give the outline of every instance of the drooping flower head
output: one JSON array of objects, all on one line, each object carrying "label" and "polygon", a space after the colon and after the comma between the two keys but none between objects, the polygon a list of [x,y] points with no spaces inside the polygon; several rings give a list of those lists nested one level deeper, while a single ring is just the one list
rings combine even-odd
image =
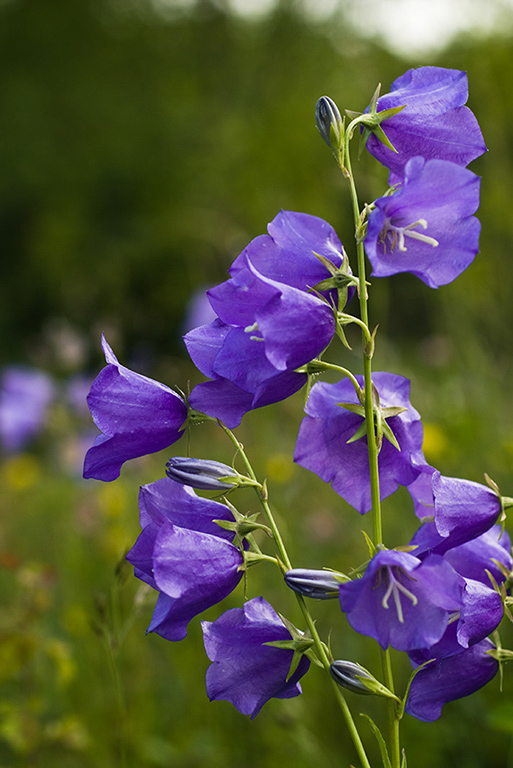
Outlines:
[{"label": "drooping flower head", "polygon": [[287,680],[293,656],[293,650],[267,645],[271,642],[291,640],[291,634],[269,603],[260,596],[245,602],[243,609],[235,608],[227,611],[214,622],[202,621],[206,653],[213,663],[208,667],[206,679],[207,691],[210,700],[228,700],[243,714],[256,716],[264,704],[272,698],[292,698],[302,693],[299,681],[309,668],[310,662],[304,654],[291,677]]},{"label": "drooping flower head", "polygon": [[410,688],[405,710],[409,714],[422,721],[431,722],[440,717],[443,706],[447,703],[472,694],[488,683],[498,672],[499,662],[488,653],[495,650],[495,645],[486,637],[483,641],[471,646],[460,653],[444,657],[420,669],[414,677]]},{"label": "drooping flower head", "polygon": [[[314,472],[326,482],[331,483],[334,490],[362,514],[371,509],[370,482],[366,436],[349,443],[363,424],[363,417],[342,407],[341,403],[359,403],[353,384],[347,378],[335,384],[320,382],[312,387],[305,410],[306,414],[301,424],[296,445],[294,459],[300,465]],[[403,407],[404,411],[386,419],[400,447],[400,451],[384,437],[378,459],[381,499],[391,495],[400,485],[409,485],[416,478],[425,462],[422,452],[423,432],[419,414],[409,403],[409,381],[400,376],[384,372],[373,373],[372,380],[379,393],[380,405],[383,409],[394,406]],[[356,377],[361,386],[363,382],[363,377]]]},{"label": "drooping flower head", "polygon": [[419,547],[418,552],[432,551],[441,555],[462,544],[475,540],[491,528],[496,522],[501,512],[501,498],[487,486],[466,479],[446,477],[436,470],[429,473],[423,473],[409,488],[415,502],[415,510],[420,517],[432,520],[418,530],[411,543]]},{"label": "drooping flower head", "polygon": [[478,252],[479,244],[480,223],[474,215],[479,205],[480,179],[469,170],[444,160],[426,160],[418,156],[409,160],[404,169],[404,183],[394,194],[385,196],[375,201],[375,208],[369,215],[365,249],[373,268],[372,276],[382,277],[403,272],[413,273],[431,287],[435,288],[451,282],[469,266]]},{"label": "drooping flower head", "polygon": [[190,403],[193,408],[221,419],[230,427],[237,426],[246,411],[284,399],[300,389],[306,381],[306,375],[295,370],[316,357],[331,342],[335,329],[333,307],[338,298],[327,290],[323,299],[309,290],[332,275],[315,254],[327,259],[336,270],[344,264],[342,247],[332,227],[321,219],[305,214],[282,211],[268,227],[269,233],[253,240],[234,262],[230,270],[231,278],[207,292],[217,318],[210,324],[194,329],[185,336],[185,343],[194,363],[211,381],[197,385],[191,394]]},{"label": "drooping flower head", "polygon": [[362,578],[340,584],[339,591],[341,609],[346,613],[349,622],[356,631],[375,638],[385,650],[389,645],[399,650],[407,651],[431,646],[441,639],[447,627],[452,613],[459,610],[463,603],[462,596],[463,580],[441,556],[433,555],[423,561],[408,553],[391,550],[382,550],[373,557]]},{"label": "drooping flower head", "polygon": [[93,446],[88,450],[85,458],[83,476],[106,481],[115,480],[120,474],[121,466],[125,461],[164,449],[180,439],[187,414],[187,407],[184,401],[178,394],[159,382],[134,372],[120,364],[104,337],[102,343],[107,363],[93,383],[87,400],[94,422],[102,433],[97,437]]},{"label": "drooping flower head", "polygon": [[370,153],[380,162],[390,170],[390,184],[395,184],[403,178],[405,165],[413,156],[421,156],[427,159],[440,159],[450,161],[464,167],[487,150],[475,115],[465,105],[468,98],[468,80],[465,72],[456,70],[430,66],[411,69],[393,82],[390,93],[381,96],[376,103],[378,112],[405,105],[404,110],[382,122],[381,126],[396,152],[386,146],[371,133],[366,146]]},{"label": "drooping flower head", "polygon": [[216,519],[229,520],[233,517],[226,505],[197,496],[191,488],[165,478],[141,488],[139,497],[142,531],[133,547],[127,555],[127,560],[134,565],[135,575],[160,593],[148,631],[153,631],[171,641],[181,640],[186,636],[188,623],[192,618],[223,599],[234,590],[241,578],[243,558],[240,550],[231,543],[234,534],[215,524]]}]

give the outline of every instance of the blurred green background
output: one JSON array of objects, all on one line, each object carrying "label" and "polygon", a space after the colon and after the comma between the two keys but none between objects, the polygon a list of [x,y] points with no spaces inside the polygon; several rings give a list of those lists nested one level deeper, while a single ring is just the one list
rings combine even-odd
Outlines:
[{"label": "blurred green background", "polygon": [[[103,330],[123,363],[184,389],[202,380],[188,362],[180,339],[189,298],[195,290],[222,281],[233,258],[283,208],[316,214],[330,221],[351,253],[351,216],[344,184],[315,128],[314,104],[327,93],[344,109],[363,110],[379,81],[384,89],[409,67],[430,64],[467,70],[470,84],[470,104],[480,123],[490,151],[471,166],[482,178],[481,255],[455,283],[433,292],[411,275],[372,282],[371,322],[380,324],[375,367],[412,378],[412,401],[424,417],[426,458],[445,474],[481,481],[485,470],[513,497],[513,418],[511,402],[513,303],[513,219],[511,215],[513,168],[513,8],[504,1],[425,3],[384,0],[229,2],[221,0],[2,0],[0,7],[0,364],[26,363],[45,369],[63,384],[78,373],[92,378],[103,364],[98,341]],[[225,702],[209,704],[204,689],[205,657],[198,622],[192,622],[188,640],[173,645],[145,632],[155,602],[122,562],[138,533],[137,485],[161,478],[167,453],[132,463],[114,485],[79,479],[89,420],[60,403],[53,407],[45,433],[24,453],[4,457],[0,469],[0,768],[127,766],[329,768],[357,763],[323,675],[314,670],[304,679],[305,696],[287,702],[271,701],[252,723]],[[303,401],[300,394],[285,403],[247,415],[239,432],[261,477],[266,477],[296,565],[347,569],[364,547],[360,529],[369,526],[315,477],[290,463]],[[433,724],[404,720],[404,741],[410,766],[513,767],[513,681],[506,667],[502,694],[497,679],[475,696],[447,706],[441,720]],[[336,655],[357,660],[379,674],[371,642],[353,635],[332,603],[313,607]],[[299,624],[293,601],[270,567],[251,571],[247,595],[265,594],[277,609]],[[416,525],[406,494],[399,493],[385,503],[387,534],[392,545],[407,542]],[[207,426],[191,435],[190,454],[231,461],[231,447]],[[387,174],[364,154],[358,165],[362,201],[372,202],[385,188]],[[383,724],[382,704],[351,698],[354,713],[364,708]],[[359,369],[358,343],[340,358],[344,366]],[[361,721],[375,765],[379,763],[368,727]],[[399,657],[398,684],[403,687],[409,671]],[[253,499],[239,492],[238,507],[254,508]],[[513,635],[508,625],[502,634],[504,646],[513,648]],[[222,608],[241,604],[241,586]]]}]

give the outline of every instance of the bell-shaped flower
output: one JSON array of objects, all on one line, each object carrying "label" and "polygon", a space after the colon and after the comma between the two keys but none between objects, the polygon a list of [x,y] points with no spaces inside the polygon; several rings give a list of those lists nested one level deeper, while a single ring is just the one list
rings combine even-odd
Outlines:
[{"label": "bell-shaped flower", "polygon": [[344,265],[343,250],[333,229],[323,220],[304,214],[282,211],[269,226],[269,234],[254,239],[234,262],[230,270],[231,278],[207,292],[217,318],[212,323],[194,329],[184,337],[191,358],[200,371],[212,380],[195,386],[189,402],[195,409],[221,419],[230,427],[237,426],[246,411],[285,399],[300,389],[306,381],[306,374],[295,371],[322,352],[332,339],[335,329],[336,291],[325,291],[323,299],[309,290],[332,275],[321,259],[327,260],[335,271]]},{"label": "bell-shaped flower", "polygon": [[392,84],[390,93],[382,95],[377,102],[377,112],[405,106],[400,112],[383,121],[381,127],[394,148],[395,152],[371,133],[366,146],[370,153],[380,162],[390,170],[390,184],[395,183],[403,177],[404,167],[410,158],[419,155],[427,159],[437,158],[450,161],[464,167],[487,150],[475,115],[465,105],[468,98],[468,81],[465,71],[429,66],[409,70]]},{"label": "bell-shaped flower", "polygon": [[479,249],[480,222],[474,215],[479,205],[480,179],[470,170],[444,160],[426,160],[422,157],[417,156],[408,161],[404,170],[404,183],[397,191],[375,201],[375,208],[370,212],[365,243],[365,249],[373,269],[372,276],[383,277],[403,272],[411,272],[433,288],[452,282],[471,264]]},{"label": "bell-shaped flower", "polygon": [[[341,406],[345,403],[359,404],[355,389],[348,378],[334,384],[319,382],[312,387],[305,410],[306,414],[301,424],[296,445],[294,459],[297,463],[315,473],[332,486],[337,493],[362,514],[371,509],[370,479],[366,436],[350,441],[360,429],[364,420],[362,416]],[[378,459],[381,500],[390,495],[401,485],[409,485],[418,475],[425,462],[422,452],[423,432],[419,414],[409,403],[410,382],[401,376],[383,372],[373,373],[372,380],[379,393],[380,406],[385,414],[388,407],[405,408],[402,412],[385,419],[399,446],[400,450],[384,435]],[[356,377],[359,384],[363,384],[363,377]]]},{"label": "bell-shaped flower", "polygon": [[450,540],[451,548],[458,545],[476,538],[491,528],[498,518],[501,512],[501,498],[487,486],[468,480],[442,476],[438,471],[432,474],[432,489],[434,501],[434,521],[437,531],[441,536]]},{"label": "bell-shaped flower", "polygon": [[85,456],[83,477],[109,481],[119,477],[122,464],[128,460],[164,449],[180,439],[187,414],[187,407],[184,401],[178,394],[159,382],[134,372],[120,364],[104,337],[102,343],[107,363],[93,383],[87,400],[94,422],[101,432]]},{"label": "bell-shaped flower", "polygon": [[299,681],[309,668],[310,661],[303,655],[293,673],[289,678],[294,653],[292,649],[274,646],[268,643],[293,640],[291,633],[270,605],[260,596],[245,602],[243,609],[235,608],[227,611],[214,622],[202,621],[206,653],[213,663],[208,668],[206,678],[207,694],[211,700],[229,700],[241,714],[255,717],[266,702],[273,698],[292,698],[302,693]]},{"label": "bell-shaped flower", "polygon": [[407,553],[390,550],[381,550],[373,557],[362,578],[341,584],[339,588],[340,604],[350,624],[356,631],[374,638],[385,649],[390,645],[398,650],[408,651],[432,646],[440,640],[445,632],[452,614],[460,609],[463,603],[462,594],[463,580],[441,556],[433,555],[423,561]]},{"label": "bell-shaped flower", "polygon": [[488,653],[494,650],[496,646],[487,638],[456,654],[444,657],[427,665],[418,671],[411,684],[405,709],[407,713],[420,720],[430,722],[440,717],[443,706],[447,703],[472,694],[488,683],[495,675],[499,668],[499,662]]},{"label": "bell-shaped flower", "polygon": [[243,558],[239,549],[230,543],[234,533],[220,527],[214,520],[232,520],[232,515],[227,506],[218,502],[198,497],[190,487],[180,485],[167,478],[141,488],[139,500],[142,531],[134,546],[127,555],[127,560],[134,565],[135,575],[160,592],[152,620],[148,629],[172,641],[184,639],[187,625],[192,618],[230,594],[241,579]]}]

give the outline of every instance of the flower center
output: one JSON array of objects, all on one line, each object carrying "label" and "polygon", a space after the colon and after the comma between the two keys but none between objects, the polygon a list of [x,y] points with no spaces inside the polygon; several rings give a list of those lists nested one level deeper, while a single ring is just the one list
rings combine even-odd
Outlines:
[{"label": "flower center", "polygon": [[426,219],[420,219],[404,227],[398,227],[392,224],[390,219],[386,219],[385,224],[379,236],[379,242],[383,244],[385,252],[388,244],[392,253],[393,253],[396,247],[402,252],[406,252],[407,248],[404,239],[409,238],[423,242],[436,248],[440,243],[435,239],[416,230],[415,227],[420,227],[425,230],[428,225]]},{"label": "flower center", "polygon": [[417,597],[401,583],[401,577],[406,576],[409,578],[402,568],[395,566],[385,566],[388,585],[384,596],[382,600],[382,606],[388,610],[388,601],[392,595],[398,618],[400,623],[404,623],[404,619],[401,602],[401,593],[407,597],[411,601],[414,606],[418,603]]}]

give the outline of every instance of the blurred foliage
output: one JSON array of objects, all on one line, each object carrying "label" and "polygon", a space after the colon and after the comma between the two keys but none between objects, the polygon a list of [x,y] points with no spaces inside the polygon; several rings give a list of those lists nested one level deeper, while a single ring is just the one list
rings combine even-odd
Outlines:
[{"label": "blurred foliage", "polygon": [[[312,109],[318,97],[328,93],[342,108],[364,109],[378,81],[387,86],[408,67],[428,63],[468,70],[471,107],[477,115],[491,151],[472,165],[483,178],[481,256],[454,284],[432,292],[410,275],[372,282],[371,319],[380,325],[375,366],[412,378],[412,400],[425,419],[426,457],[446,474],[481,480],[485,470],[512,496],[513,427],[507,382],[511,374],[513,220],[509,211],[513,158],[511,81],[513,50],[510,39],[462,40],[430,61],[404,60],[357,36],[341,14],[326,21],[305,20],[292,0],[283,0],[272,14],[252,21],[229,15],[220,3],[199,0],[190,10],[159,15],[149,0],[5,0],[0,5],[0,234],[3,250],[0,290],[0,361],[29,360],[63,375],[84,365],[100,366],[99,335],[105,329],[122,361],[138,360],[169,385],[201,380],[184,358],[180,334],[188,298],[196,288],[222,281],[233,258],[283,208],[318,214],[332,223],[351,254],[352,228],[346,192],[325,145],[317,135]],[[235,768],[338,766],[356,762],[335,709],[327,703],[323,676],[314,671],[304,679],[305,696],[288,702],[272,701],[251,723],[225,702],[209,705],[202,682],[207,665],[197,621],[191,625],[189,640],[174,647],[157,636],[144,636],[154,600],[120,563],[138,533],[137,486],[162,476],[162,456],[135,463],[114,486],[81,482],[72,473],[83,448],[64,413],[55,412],[48,438],[34,452],[7,459],[0,468],[0,584],[4,597],[0,623],[0,767],[89,768],[106,765]],[[347,568],[362,545],[360,529],[367,526],[318,479],[290,463],[302,406],[301,393],[280,406],[247,415],[239,432],[261,476],[266,476],[286,536],[293,533],[293,562],[309,567]],[[497,680],[473,697],[448,706],[441,721],[427,725],[409,719],[404,730],[410,766],[458,765],[462,768],[513,767],[513,682],[507,668],[501,697]],[[406,494],[399,493],[385,503],[389,540],[406,542],[416,526]],[[346,620],[337,614],[332,640],[334,651],[372,666],[371,643],[344,630]],[[191,453],[231,462],[231,449],[210,426],[191,434]],[[284,614],[291,609],[290,595],[264,566],[248,587],[250,597],[261,590]],[[359,162],[361,200],[369,202],[384,190],[387,175],[365,155]],[[332,606],[318,605],[319,624],[327,634],[333,620]],[[344,352],[343,365],[358,369],[358,353]],[[241,602],[242,586],[222,608]],[[76,353],[75,336],[86,350]],[[380,703],[371,714],[380,721]]]}]

